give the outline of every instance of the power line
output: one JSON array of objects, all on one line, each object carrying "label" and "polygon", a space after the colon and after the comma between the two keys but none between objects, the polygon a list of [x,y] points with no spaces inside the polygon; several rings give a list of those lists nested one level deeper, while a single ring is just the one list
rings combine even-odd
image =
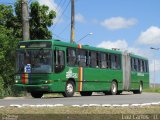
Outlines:
[{"label": "power line", "polygon": [[28,4],[30,4],[32,1],[33,0],[29,0]]},{"label": "power line", "polygon": [[70,23],[66,25],[65,28],[57,35],[61,35],[64,31],[65,32],[67,28],[72,24]]},{"label": "power line", "polygon": [[57,3],[57,7],[58,8],[54,9],[58,11],[58,9],[62,1],[62,0],[59,1],[61,2]]},{"label": "power line", "polygon": [[63,15],[66,11],[66,10],[68,7],[70,3],[70,0],[69,1],[67,5],[63,11],[59,18],[55,24],[52,28],[52,29],[56,27],[58,23],[61,19]]},{"label": "power line", "polygon": [[[66,0],[64,0],[65,1],[61,0],[61,1],[63,1],[62,5],[59,4],[59,6],[58,5],[56,10],[57,10],[57,13],[60,13],[62,7],[62,9],[66,2]],[[60,3],[61,3],[61,2]],[[60,6],[61,6],[61,7]]]},{"label": "power line", "polygon": [[[64,0],[64,1],[61,6],[62,9],[64,5],[65,5],[66,1],[67,0]],[[59,10],[60,12],[60,8],[59,6]],[[60,7],[60,4],[59,5]]]},{"label": "power line", "polygon": [[64,38],[63,38],[58,35],[54,33],[53,32],[54,37],[55,35],[56,37],[62,39],[60,40],[64,40]]}]

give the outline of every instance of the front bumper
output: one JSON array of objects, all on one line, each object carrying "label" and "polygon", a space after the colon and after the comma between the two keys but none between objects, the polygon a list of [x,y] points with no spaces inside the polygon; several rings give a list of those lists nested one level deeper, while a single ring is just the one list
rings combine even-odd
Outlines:
[{"label": "front bumper", "polygon": [[47,84],[33,85],[29,85],[19,84],[15,84],[15,88],[20,91],[29,91],[27,92],[37,91],[48,92],[52,92],[52,84]]}]

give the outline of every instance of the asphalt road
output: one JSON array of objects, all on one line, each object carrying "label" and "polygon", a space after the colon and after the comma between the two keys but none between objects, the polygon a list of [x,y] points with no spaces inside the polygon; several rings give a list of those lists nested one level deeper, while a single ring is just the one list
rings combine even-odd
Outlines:
[{"label": "asphalt road", "polygon": [[93,104],[128,104],[140,104],[147,103],[160,102],[160,94],[158,93],[148,93],[136,94],[128,93],[124,93],[120,95],[95,95],[87,97],[77,96],[72,97],[68,98],[60,97],[51,97],[38,99],[30,98],[18,98],[4,99],[0,99],[0,106],[9,106],[15,104],[22,105],[26,104],[31,105],[35,105],[52,104],[50,105],[57,104],[62,104],[67,106],[76,105]]}]

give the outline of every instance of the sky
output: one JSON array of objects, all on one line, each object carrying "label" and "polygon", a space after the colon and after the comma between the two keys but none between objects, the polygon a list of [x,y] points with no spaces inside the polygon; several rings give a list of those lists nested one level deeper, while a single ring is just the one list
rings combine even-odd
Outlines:
[{"label": "sky", "polygon": [[[126,50],[133,53],[141,55],[149,59],[150,75],[150,80],[152,84],[154,81],[154,75],[155,77],[155,82],[160,84],[160,50],[156,50],[150,49],[150,47],[159,48],[160,46],[160,15],[159,13],[160,9],[159,4],[160,6],[160,0],[75,0],[75,42],[79,41],[78,43],[89,45],[97,47],[109,48],[109,49],[113,48],[117,48],[123,51]],[[70,42],[70,28],[71,4],[70,0],[27,0],[31,2],[35,1],[39,1],[40,4],[44,4],[49,6],[50,10],[55,10],[57,13],[57,17],[54,21],[54,23],[49,29],[51,30],[53,35],[53,39],[59,39],[63,41]],[[0,3],[6,4],[15,2],[15,0],[0,0]],[[90,36],[89,33],[94,33]],[[153,66],[155,62],[155,67]],[[85,38],[82,37],[86,36]],[[79,39],[83,38],[82,40]]]}]

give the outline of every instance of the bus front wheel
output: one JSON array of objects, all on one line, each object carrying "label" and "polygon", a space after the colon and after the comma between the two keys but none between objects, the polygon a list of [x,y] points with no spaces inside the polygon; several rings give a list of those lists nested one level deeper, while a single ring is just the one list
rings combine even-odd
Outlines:
[{"label": "bus front wheel", "polygon": [[34,98],[41,98],[43,95],[43,93],[41,92],[31,92],[31,96]]},{"label": "bus front wheel", "polygon": [[75,89],[75,85],[73,81],[69,81],[66,83],[65,92],[62,93],[64,97],[72,97],[74,95]]}]

